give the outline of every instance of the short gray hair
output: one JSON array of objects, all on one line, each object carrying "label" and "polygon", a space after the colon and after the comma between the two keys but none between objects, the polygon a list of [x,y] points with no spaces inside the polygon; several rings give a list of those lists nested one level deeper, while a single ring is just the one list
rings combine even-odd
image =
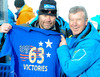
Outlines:
[{"label": "short gray hair", "polygon": [[87,12],[85,8],[82,6],[75,6],[71,8],[70,7],[69,14],[72,13],[74,14],[80,11],[82,11],[84,13],[84,17],[86,21],[88,18]]}]

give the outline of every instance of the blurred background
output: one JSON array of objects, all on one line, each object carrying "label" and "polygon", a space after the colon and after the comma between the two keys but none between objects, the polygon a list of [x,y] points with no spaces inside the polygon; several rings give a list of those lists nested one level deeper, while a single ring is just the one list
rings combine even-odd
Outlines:
[{"label": "blurred background", "polygon": [[[57,3],[58,11],[58,15],[60,15],[62,17],[68,22],[68,13],[69,9],[73,6],[80,5],[85,7],[88,13],[89,20],[91,17],[97,16],[95,15],[100,15],[100,8],[99,3],[100,5],[99,0],[55,0]],[[41,0],[25,0],[25,3],[29,6],[33,8],[33,10],[35,13],[36,14],[37,9],[38,11],[39,5]],[[8,5],[10,10],[14,13],[16,12],[16,9],[14,5],[14,0],[8,0]]]}]

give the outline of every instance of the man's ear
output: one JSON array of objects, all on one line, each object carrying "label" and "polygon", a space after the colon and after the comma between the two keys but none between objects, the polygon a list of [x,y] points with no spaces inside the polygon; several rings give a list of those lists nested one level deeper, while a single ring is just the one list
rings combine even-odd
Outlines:
[{"label": "man's ear", "polygon": [[85,25],[89,24],[88,23],[88,19],[86,19],[86,21]]}]

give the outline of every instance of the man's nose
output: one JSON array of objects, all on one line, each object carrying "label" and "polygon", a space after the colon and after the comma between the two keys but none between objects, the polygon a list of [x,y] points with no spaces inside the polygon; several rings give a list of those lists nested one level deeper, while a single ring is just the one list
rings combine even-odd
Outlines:
[{"label": "man's nose", "polygon": [[73,25],[77,25],[77,20],[74,20]]},{"label": "man's nose", "polygon": [[50,21],[50,16],[48,14],[47,19],[47,21]]}]

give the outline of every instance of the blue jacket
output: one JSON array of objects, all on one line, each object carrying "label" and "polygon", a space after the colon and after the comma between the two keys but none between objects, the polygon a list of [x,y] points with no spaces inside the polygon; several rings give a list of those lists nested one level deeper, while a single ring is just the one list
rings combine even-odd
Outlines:
[{"label": "blue jacket", "polygon": [[9,24],[14,25],[15,19],[14,15],[10,9],[8,9],[8,22]]},{"label": "blue jacket", "polygon": [[66,38],[66,40],[68,45],[63,45],[57,49],[57,52],[60,63],[63,70],[66,75],[70,77],[80,77],[78,76],[83,77],[100,77],[100,36],[97,31],[90,22],[89,24],[88,22],[88,24],[84,31],[76,38],[74,37],[73,39],[72,37]]},{"label": "blue jacket", "polygon": [[91,18],[91,20],[97,22],[98,24],[97,30],[99,30],[100,32],[100,15],[96,15],[96,16]]}]

